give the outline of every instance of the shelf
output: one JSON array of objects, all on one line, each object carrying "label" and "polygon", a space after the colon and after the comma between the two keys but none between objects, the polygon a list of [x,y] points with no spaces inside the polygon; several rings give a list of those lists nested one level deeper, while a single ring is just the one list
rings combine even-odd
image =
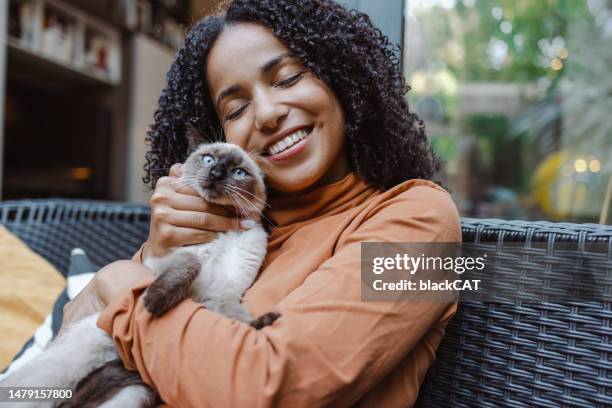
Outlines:
[{"label": "shelf", "polygon": [[112,12],[113,3],[117,4],[120,1],[114,0],[64,0],[65,3],[85,12],[91,15],[95,15],[98,19],[112,26],[128,32],[136,31],[132,28],[128,27],[124,21],[119,16]]},{"label": "shelf", "polygon": [[[8,34],[7,39],[9,63],[13,67],[12,57],[19,68],[18,70],[34,71],[43,76],[48,72],[72,79],[93,83],[115,86],[121,82],[121,38],[119,30],[64,3],[56,0],[11,0],[11,14],[10,19],[13,25],[20,25],[17,33],[21,32],[22,39]],[[17,76],[22,76],[23,72],[16,72]]]},{"label": "shelf", "polygon": [[[29,79],[37,76],[39,80],[47,79],[52,81],[56,78],[63,78],[73,82],[95,85],[115,86],[120,82],[113,80],[104,74],[79,68],[73,65],[46,55],[41,55],[29,47],[22,45],[19,40],[9,37],[7,40],[7,52],[9,64],[8,74]],[[18,73],[11,69],[14,63],[19,67]]]}]

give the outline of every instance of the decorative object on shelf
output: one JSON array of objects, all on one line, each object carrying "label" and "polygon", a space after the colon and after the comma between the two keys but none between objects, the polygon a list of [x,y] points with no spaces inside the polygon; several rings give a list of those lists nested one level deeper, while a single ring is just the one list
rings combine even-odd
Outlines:
[{"label": "decorative object on shelf", "polygon": [[119,4],[120,10],[120,14],[125,25],[128,29],[133,30],[137,28],[138,22],[138,0],[120,0]]},{"label": "decorative object on shelf", "polygon": [[74,62],[75,31],[76,21],[68,17],[52,8],[46,7],[44,13],[44,18],[42,34],[41,48],[41,52],[46,55],[66,63],[70,63]]},{"label": "decorative object on shelf", "polygon": [[9,36],[20,41],[22,45],[32,47],[34,43],[34,21],[33,16],[34,12],[32,3],[28,1],[11,1],[9,4],[9,11],[8,32]]},{"label": "decorative object on shelf", "polygon": [[[88,77],[93,80],[113,85],[121,81],[121,38],[118,30],[74,7],[59,0],[9,0],[9,30],[8,43],[10,52],[16,52],[22,58],[41,58],[45,62],[57,64],[56,68],[78,74],[80,78]],[[125,11],[126,24],[137,24],[137,0],[122,0],[121,4]]]},{"label": "decorative object on shelf", "polygon": [[184,39],[185,35],[182,29],[178,23],[172,18],[165,18],[163,26],[163,38],[164,42],[174,48],[179,48],[182,43]]},{"label": "decorative object on shelf", "polygon": [[174,49],[179,48],[185,37],[185,28],[188,24],[189,18],[189,3],[185,0],[140,0],[142,4],[147,3],[151,9],[152,30],[147,32],[153,35],[153,37]]},{"label": "decorative object on shelf", "polygon": [[151,5],[149,1],[145,0],[138,0],[137,8],[138,22],[137,27],[139,31],[146,33],[153,34],[153,22]]},{"label": "decorative object on shelf", "polygon": [[118,64],[119,64],[116,46],[113,41],[101,34],[91,31],[87,31],[85,38],[84,64],[86,69],[91,69],[99,71],[112,77],[118,76]]}]

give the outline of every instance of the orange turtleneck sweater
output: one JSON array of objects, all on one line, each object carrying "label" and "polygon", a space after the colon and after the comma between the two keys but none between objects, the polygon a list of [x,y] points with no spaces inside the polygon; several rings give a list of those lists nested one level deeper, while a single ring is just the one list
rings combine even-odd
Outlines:
[{"label": "orange turtleneck sweater", "polygon": [[284,407],[347,406],[411,406],[416,399],[419,387],[434,358],[446,326],[456,309],[456,304],[425,302],[361,302],[360,243],[365,241],[400,242],[459,242],[461,238],[459,216],[448,193],[431,181],[409,180],[385,192],[374,190],[352,173],[342,180],[298,197],[273,198],[268,216],[276,225],[269,236],[268,255],[257,280],[245,294],[244,302],[254,317],[276,309],[282,316],[272,325],[259,330],[207,310],[203,305],[187,299],[160,318],[153,318],[144,308],[142,294],[152,279],[123,292],[102,313],[97,325],[112,335],[121,358],[128,368],[137,369],[145,382],[153,387],[169,405],[176,407],[207,407],[280,406]]}]

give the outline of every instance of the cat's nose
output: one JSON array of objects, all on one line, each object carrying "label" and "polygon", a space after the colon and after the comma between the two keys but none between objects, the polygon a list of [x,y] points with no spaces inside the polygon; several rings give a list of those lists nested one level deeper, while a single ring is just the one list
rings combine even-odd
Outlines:
[{"label": "cat's nose", "polygon": [[226,175],[227,170],[225,165],[223,164],[218,164],[214,166],[213,166],[210,171],[210,178],[214,181],[218,181],[223,179]]}]

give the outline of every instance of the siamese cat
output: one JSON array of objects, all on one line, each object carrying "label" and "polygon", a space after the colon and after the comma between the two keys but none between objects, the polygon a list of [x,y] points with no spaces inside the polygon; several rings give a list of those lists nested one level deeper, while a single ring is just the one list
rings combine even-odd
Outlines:
[{"label": "siamese cat", "polygon": [[[240,218],[253,220],[255,226],[247,230],[219,233],[211,242],[183,247],[161,258],[148,258],[143,261],[157,276],[144,293],[145,308],[155,316],[160,316],[187,297],[204,304],[208,309],[249,324],[258,329],[273,323],[279,315],[275,313],[268,313],[254,321],[241,302],[244,293],[254,281],[266,254],[267,235],[259,220],[267,201],[263,174],[252,157],[236,145],[225,143],[204,144],[204,138],[189,124],[186,129],[190,154],[183,166],[180,181],[193,189],[207,202],[234,207]],[[137,372],[126,370],[117,355],[113,341],[106,333],[96,327],[98,313],[73,324],[38,356],[26,364],[0,383],[0,387],[55,387],[76,390],[74,397],[71,401],[20,403],[20,407],[48,407],[56,405],[63,407],[154,407],[157,400],[155,393],[143,383]]]}]

